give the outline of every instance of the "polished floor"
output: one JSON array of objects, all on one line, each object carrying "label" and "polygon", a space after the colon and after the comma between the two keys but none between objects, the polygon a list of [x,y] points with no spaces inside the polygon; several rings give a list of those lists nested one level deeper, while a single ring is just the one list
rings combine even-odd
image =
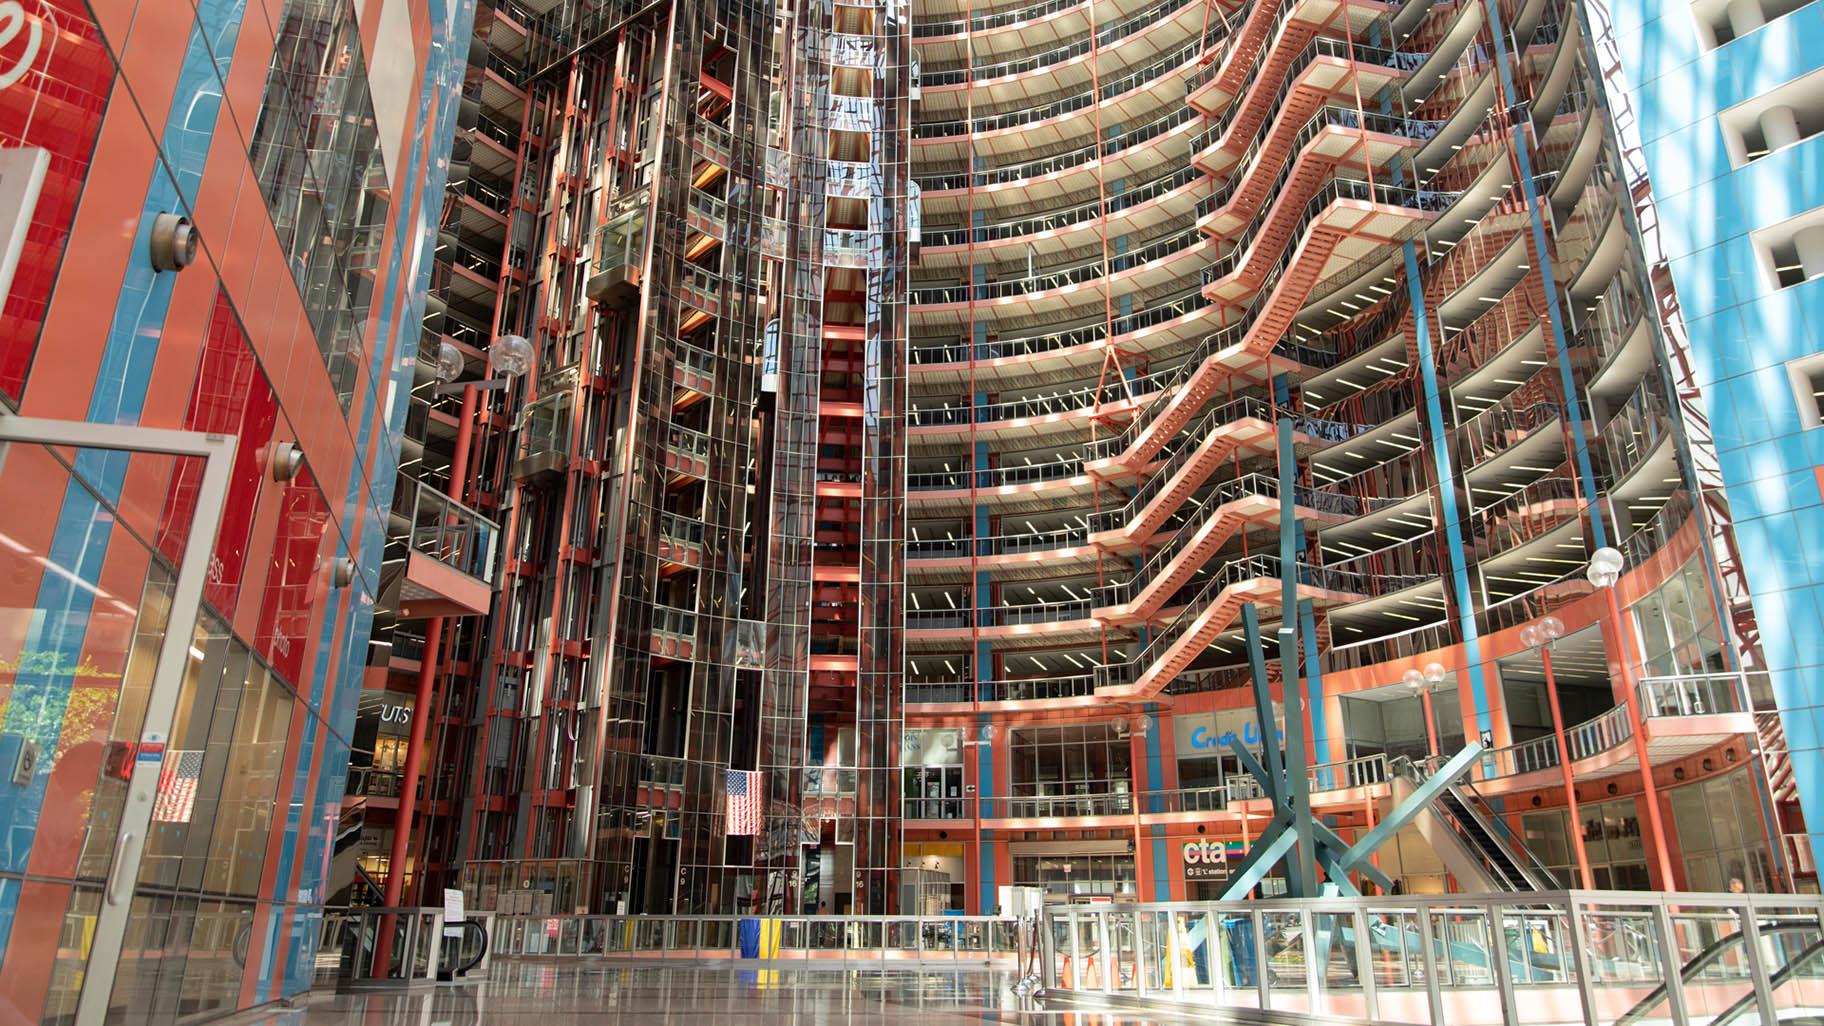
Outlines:
[{"label": "polished floor", "polygon": [[817,1026],[968,1026],[987,1023],[1023,1026],[1138,1026],[1189,1021],[1184,1019],[1043,1009],[1013,994],[1007,974],[991,970],[763,970],[685,966],[543,966],[523,965],[497,966],[484,982],[409,993],[338,994],[314,999],[305,1008],[268,1014],[259,1021],[274,1026],[627,1026],[810,1024]]}]

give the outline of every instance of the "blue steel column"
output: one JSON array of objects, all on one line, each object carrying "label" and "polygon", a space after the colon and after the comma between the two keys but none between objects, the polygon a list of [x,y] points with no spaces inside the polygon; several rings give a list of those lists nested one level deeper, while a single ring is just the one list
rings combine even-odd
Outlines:
[{"label": "blue steel column", "polygon": [[1588,451],[1584,421],[1564,326],[1564,320],[1534,178],[1534,173],[1523,125],[1516,125],[1513,130],[1512,148],[1519,165],[1519,171],[1530,218],[1532,239],[1544,291],[1563,397],[1563,415],[1570,427],[1583,491],[1587,501],[1591,534],[1596,549],[1608,545],[1600,504],[1600,494]]},{"label": "blue steel column", "polygon": [[1437,374],[1415,244],[1410,239],[1403,244],[1405,272],[1414,319],[1415,343],[1419,358],[1425,411],[1438,491],[1438,499],[1448,550],[1452,583],[1479,736],[1485,739],[1492,733],[1492,716],[1486,693],[1466,555],[1464,547],[1453,469],[1448,447],[1449,436],[1443,418]]}]

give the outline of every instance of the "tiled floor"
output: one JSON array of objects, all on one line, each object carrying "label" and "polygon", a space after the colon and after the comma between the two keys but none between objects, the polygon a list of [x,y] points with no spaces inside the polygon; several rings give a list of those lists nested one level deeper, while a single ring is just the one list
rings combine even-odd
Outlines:
[{"label": "tiled floor", "polygon": [[261,1021],[270,1026],[682,1026],[752,1026],[798,1022],[815,1026],[966,1026],[987,1023],[1027,1026],[1136,1026],[1174,1021],[1095,1013],[1045,1011],[1011,993],[1006,975],[988,970],[946,970],[842,971],[830,969],[783,971],[703,967],[544,966],[524,965],[497,966],[487,981],[412,993],[332,995],[298,1010],[274,1013]]}]

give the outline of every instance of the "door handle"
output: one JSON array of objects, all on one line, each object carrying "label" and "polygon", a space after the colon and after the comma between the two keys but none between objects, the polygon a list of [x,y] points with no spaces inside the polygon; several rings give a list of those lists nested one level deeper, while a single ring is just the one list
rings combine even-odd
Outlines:
[{"label": "door handle", "polygon": [[123,873],[123,867],[127,860],[129,850],[135,835],[130,831],[123,830],[117,842],[113,863],[111,867],[105,894],[108,905],[117,906],[122,902],[119,893],[119,883],[123,877],[130,878],[136,874]]}]

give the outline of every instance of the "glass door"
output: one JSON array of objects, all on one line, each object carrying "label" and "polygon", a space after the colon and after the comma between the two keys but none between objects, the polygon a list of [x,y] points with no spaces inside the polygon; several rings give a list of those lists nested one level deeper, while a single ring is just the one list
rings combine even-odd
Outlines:
[{"label": "glass door", "polygon": [[[157,804],[195,791],[186,759],[169,744],[226,487],[235,439],[195,433],[0,416],[0,490],[36,501],[12,504],[0,525],[0,828],[0,955],[13,971],[48,982],[45,1022],[103,1023],[129,919],[129,897]],[[190,474],[201,480],[194,508],[168,511],[163,483]],[[175,568],[160,553],[161,547],[183,553]]]}]

